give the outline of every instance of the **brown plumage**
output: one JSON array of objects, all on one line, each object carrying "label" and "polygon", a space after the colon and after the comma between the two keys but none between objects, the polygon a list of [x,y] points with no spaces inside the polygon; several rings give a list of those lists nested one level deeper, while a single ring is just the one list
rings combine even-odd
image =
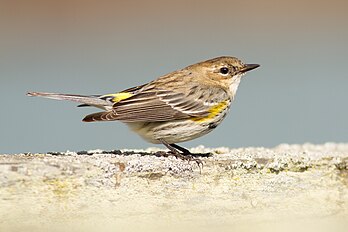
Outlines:
[{"label": "brown plumage", "polygon": [[61,100],[68,100],[82,103],[82,106],[93,106],[106,110],[86,116],[83,121],[87,122],[100,121],[122,121],[145,139],[153,143],[162,143],[168,147],[171,151],[178,150],[184,154],[188,152],[186,149],[181,149],[173,143],[185,141],[199,137],[209,132],[222,122],[225,116],[235,95],[242,76],[248,71],[258,67],[259,65],[252,64],[250,65],[242,63],[239,59],[232,57],[219,57],[192,65],[180,70],[172,72],[146,84],[128,89],[115,94],[98,95],[88,96],[65,94],[31,92],[27,95],[34,96],[38,96]]}]

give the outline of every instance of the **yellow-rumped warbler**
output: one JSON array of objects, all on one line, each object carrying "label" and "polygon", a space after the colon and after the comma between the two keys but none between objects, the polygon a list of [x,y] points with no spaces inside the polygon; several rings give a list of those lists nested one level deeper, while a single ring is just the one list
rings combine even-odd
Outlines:
[{"label": "yellow-rumped warbler", "polygon": [[176,156],[183,158],[193,157],[188,150],[177,145],[175,143],[191,140],[207,134],[219,125],[225,117],[233,100],[240,82],[241,77],[247,72],[260,66],[257,64],[245,64],[238,59],[234,57],[223,56],[191,65],[185,68],[168,74],[146,84],[128,89],[115,94],[97,95],[88,96],[78,95],[35,92],[30,92],[26,95],[33,96],[37,96],[60,100],[68,100],[83,103],[78,106],[92,106],[103,109],[104,111],[88,115],[83,120],[84,122],[105,121],[120,121],[125,123],[134,131],[147,141],[157,144],[162,143]]}]

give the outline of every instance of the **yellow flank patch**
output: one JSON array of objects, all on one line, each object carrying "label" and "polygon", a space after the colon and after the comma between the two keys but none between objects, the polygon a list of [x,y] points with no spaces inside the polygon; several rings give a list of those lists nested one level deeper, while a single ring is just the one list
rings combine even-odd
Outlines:
[{"label": "yellow flank patch", "polygon": [[209,114],[207,116],[203,117],[193,117],[192,120],[196,122],[205,122],[210,120],[214,118],[220,113],[227,107],[227,101],[224,101],[214,106],[209,109]]},{"label": "yellow flank patch", "polygon": [[132,93],[124,92],[119,92],[121,93],[109,94],[103,96],[105,97],[109,97],[107,96],[113,97],[112,101],[116,103],[120,101],[128,98],[133,96],[133,94]]}]

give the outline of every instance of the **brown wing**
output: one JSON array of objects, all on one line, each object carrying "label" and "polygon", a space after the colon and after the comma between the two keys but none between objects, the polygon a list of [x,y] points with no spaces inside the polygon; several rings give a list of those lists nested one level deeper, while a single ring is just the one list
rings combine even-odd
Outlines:
[{"label": "brown wing", "polygon": [[132,102],[123,103],[119,106],[115,106],[119,104],[115,104],[114,110],[110,111],[97,113],[87,116],[83,121],[105,121],[120,120],[125,122],[148,121],[164,121],[183,118],[187,118],[190,116],[175,110],[170,106],[164,102],[157,98],[151,97],[150,99],[147,95],[147,100],[139,99],[135,98]]},{"label": "brown wing", "polygon": [[[102,112],[89,115],[83,120],[88,122],[95,121],[105,121],[120,120],[124,122],[155,121],[164,121],[182,119],[194,117],[204,117],[208,115],[211,107],[223,100],[227,99],[228,96],[226,92],[219,88],[206,87],[198,85],[190,88],[191,91],[180,91],[180,89],[170,90],[160,89],[150,86],[140,91],[135,95],[131,97],[114,104],[112,111]],[[219,90],[218,94],[215,93]]]}]

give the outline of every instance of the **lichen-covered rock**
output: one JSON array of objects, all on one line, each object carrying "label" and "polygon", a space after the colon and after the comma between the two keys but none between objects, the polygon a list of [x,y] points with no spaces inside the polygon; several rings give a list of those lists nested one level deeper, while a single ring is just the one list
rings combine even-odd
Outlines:
[{"label": "lichen-covered rock", "polygon": [[100,150],[73,152],[53,152],[46,154],[30,154],[0,155],[0,231],[44,228],[48,231],[54,227],[66,229],[66,225],[84,227],[93,231],[96,225],[110,226],[110,228],[129,229],[138,225],[143,232],[147,227],[179,224],[184,228],[212,231],[218,228],[228,230],[235,226],[245,225],[250,226],[261,222],[274,223],[281,221],[291,224],[290,219],[313,220],[320,218],[320,223],[333,221],[337,225],[341,225],[337,221],[348,222],[348,144],[337,144],[330,143],[321,145],[306,144],[302,145],[291,145],[283,144],[271,149],[263,148],[205,148],[201,146],[190,150],[199,153],[213,152],[213,156],[200,158],[204,164],[202,169],[194,162],[183,161],[172,156],[160,156],[159,149],[106,151]]}]

